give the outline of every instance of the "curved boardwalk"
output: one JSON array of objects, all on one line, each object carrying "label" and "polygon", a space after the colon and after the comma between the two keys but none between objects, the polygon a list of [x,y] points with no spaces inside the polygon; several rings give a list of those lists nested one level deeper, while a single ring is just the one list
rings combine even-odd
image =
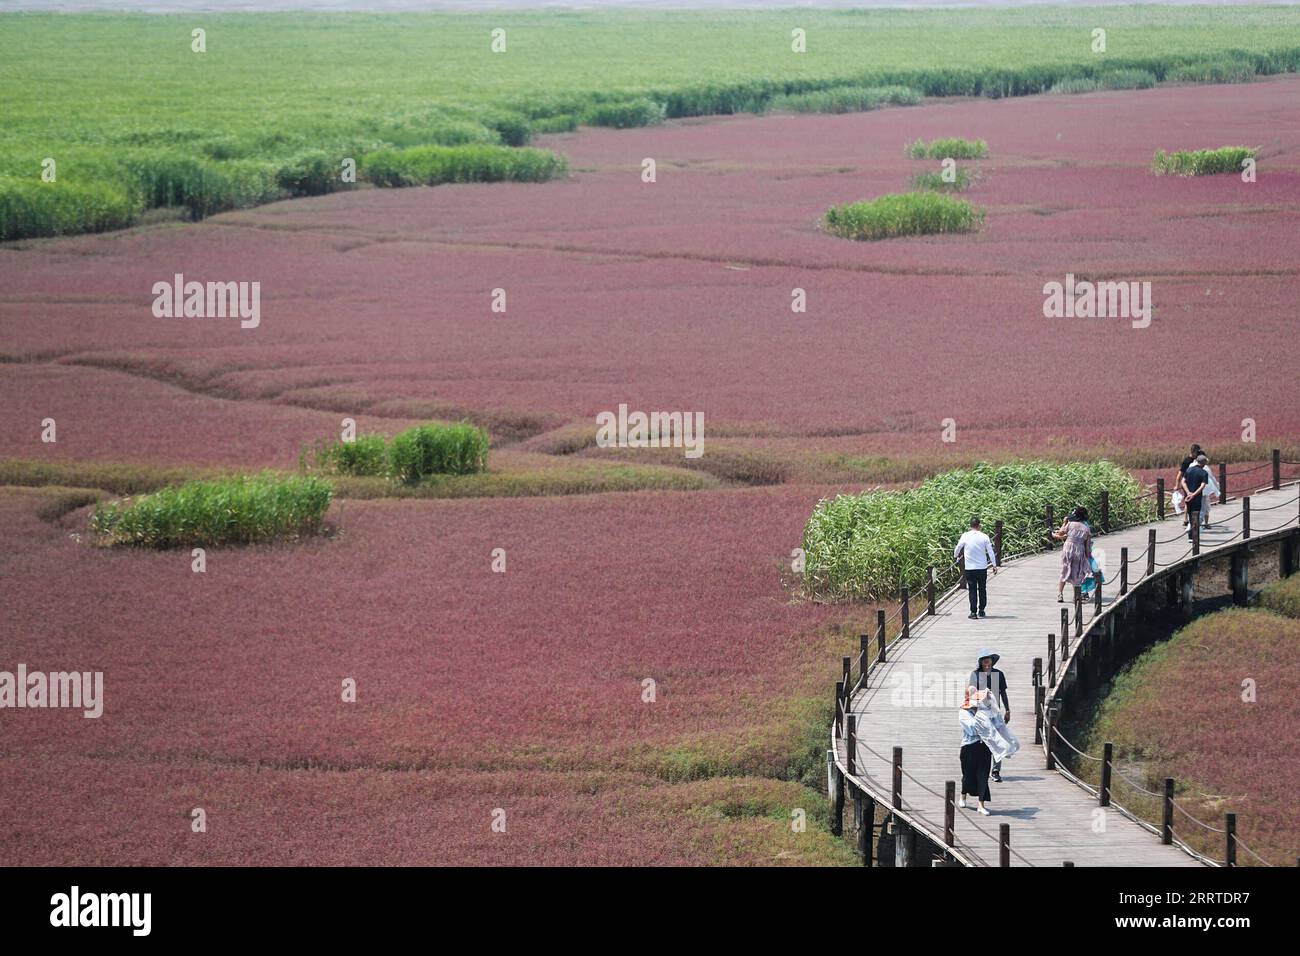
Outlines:
[{"label": "curved boardwalk", "polygon": [[[996,576],[990,575],[988,617],[970,621],[965,590],[950,594],[933,615],[914,622],[911,638],[890,644],[888,663],[875,666],[869,686],[856,692],[850,704],[857,723],[856,775],[878,794],[890,794],[893,747],[903,747],[903,809],[942,840],[945,781],[961,779],[957,758],[961,735],[951,691],[942,702],[926,700],[920,689],[925,678],[962,684],[975,665],[977,650],[988,645],[1002,656],[997,666],[1006,674],[1012,714],[1011,727],[1020,739],[1022,750],[1003,764],[1003,783],[990,782],[992,816],[977,816],[973,810],[956,810],[955,840],[958,850],[975,864],[998,865],[998,825],[1010,823],[1011,865],[1060,866],[1066,859],[1079,866],[1201,866],[1178,847],[1161,845],[1160,838],[1111,808],[1099,809],[1096,799],[1058,773],[1046,769],[1042,748],[1034,746],[1033,658],[1046,656],[1047,635],[1060,633],[1060,607],[1055,596],[1061,561],[1058,549],[1009,561]],[[1191,547],[1185,535],[1173,541],[1181,521],[1173,518],[1096,537],[1094,551],[1104,551],[1108,582],[1102,593],[1107,606],[1118,593],[1120,547],[1129,547],[1131,587],[1145,570],[1145,558],[1134,560],[1146,548],[1149,528],[1158,530],[1157,561],[1164,566],[1182,557]],[[1252,536],[1297,522],[1296,487],[1250,494]],[[1213,529],[1202,534],[1201,554],[1241,539],[1241,501],[1235,498],[1212,508]],[[837,758],[843,762],[845,740],[836,740]],[[909,701],[898,686],[918,688]],[[1084,604],[1084,626],[1095,612]]]}]

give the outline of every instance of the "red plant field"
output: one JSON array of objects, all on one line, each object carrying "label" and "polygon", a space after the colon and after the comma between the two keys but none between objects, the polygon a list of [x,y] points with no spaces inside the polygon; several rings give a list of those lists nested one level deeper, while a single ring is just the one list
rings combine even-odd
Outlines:
[{"label": "red plant field", "polygon": [[[1264,611],[1234,610],[1202,618],[1175,635],[1171,641],[1142,657],[1133,672],[1123,677],[1105,703],[1093,735],[1094,753],[1105,739],[1115,742],[1123,773],[1151,789],[1170,776],[1182,785],[1175,799],[1198,820],[1221,829],[1225,809],[1238,813],[1240,839],[1273,866],[1293,866],[1295,833],[1300,829],[1300,813],[1290,795],[1300,762],[1294,748],[1276,746],[1278,729],[1291,726],[1300,718],[1300,684],[1293,664],[1300,641],[1300,621]],[[1180,836],[1216,856],[1222,855],[1221,838],[1180,816],[1176,824]],[[1133,805],[1143,797],[1122,783],[1116,785],[1116,799]],[[1259,864],[1243,850],[1238,856],[1243,865]],[[1248,697],[1243,684],[1251,681],[1254,697]]]},{"label": "red plant field", "polygon": [[[0,495],[5,540],[22,543],[0,559],[10,605],[0,631],[4,660],[43,670],[82,669],[105,673],[106,712],[99,720],[64,711],[8,710],[2,753],[7,776],[36,786],[43,812],[33,817],[28,800],[5,801],[0,857],[26,862],[59,812],[76,813],[104,777],[127,800],[160,800],[150,782],[158,771],[198,803],[235,804],[253,828],[237,839],[247,850],[277,813],[273,788],[246,795],[236,782],[264,769],[290,792],[332,794],[469,789],[499,803],[458,806],[409,823],[429,831],[429,845],[397,851],[386,861],[481,862],[455,849],[475,843],[453,827],[517,796],[523,838],[483,859],[552,859],[540,830],[546,771],[558,773],[556,788],[645,790],[677,776],[709,773],[783,775],[791,739],[807,722],[806,698],[827,693],[840,647],[831,628],[847,611],[789,602],[778,573],[815,498],[810,490],[751,491],[462,502],[346,502],[335,508],[336,536],[304,545],[212,551],[206,574],[192,573],[188,552],[102,551],[76,543],[67,530],[85,527],[77,514],[57,526],[35,517],[38,489]],[[133,809],[108,802],[97,833],[119,832],[116,863],[202,858],[172,840],[181,806],[133,821]],[[340,814],[372,815],[364,803],[338,807],[300,840],[324,840]],[[652,842],[638,850],[631,834],[625,852],[644,862],[664,851]],[[341,681],[357,680],[357,703],[341,702]],[[506,549],[507,571],[491,572],[492,549]],[[656,681],[656,701],[642,701],[644,679]],[[507,784],[509,773],[538,783]]]},{"label": "red plant field", "polygon": [[[824,798],[812,790],[838,661],[871,611],[793,602],[781,581],[817,498],[866,484],[901,482],[983,453],[1127,452],[1144,469],[1191,440],[1234,446],[1252,417],[1263,449],[1300,437],[1291,352],[1277,346],[1298,301],[1300,131],[1292,121],[1300,79],[1289,76],[1246,85],[922,105],[857,115],[748,117],[546,137],[576,170],[567,182],[352,191],[179,224],[0,247],[0,465],[28,484],[77,472],[91,486],[109,465],[292,469],[302,445],[336,435],[342,416],[390,434],[418,420],[471,418],[492,430],[495,468],[565,471],[645,462],[710,471],[692,490],[492,499],[334,501],[328,536],[294,544],[210,551],[205,574],[191,572],[189,553],[100,549],[85,542],[88,492],[0,486],[0,668],[103,670],[105,716],[22,710],[0,714],[0,861],[12,863],[565,863],[836,862],[849,852],[820,826],[792,834],[790,809],[825,818]],[[855,244],[816,226],[827,206],[907,189],[912,175],[938,166],[904,157],[906,142],[943,136],[985,138],[991,150],[966,198],[988,210],[978,234]],[[590,449],[594,415],[620,405],[705,413],[705,457]],[[1152,282],[1153,321],[1044,319],[1042,285],[1066,276]],[[179,272],[191,279],[261,282],[261,321],[154,318],[151,287]],[[1148,168],[1155,149],[1260,145],[1259,180],[1154,178]],[[209,833],[191,834],[192,808],[208,811]],[[657,158],[658,182],[640,181],[645,156]],[[507,834],[490,831],[493,809],[507,810]],[[957,443],[940,443],[945,418],[957,421]],[[45,418],[57,420],[58,442],[40,441]],[[807,291],[807,312],[790,311],[794,288]],[[357,702],[341,701],[343,679],[357,680]],[[506,573],[490,570],[494,548],[506,549]],[[496,288],[507,290],[506,313],[490,310]]]},{"label": "red plant field", "polygon": [[[554,138],[579,171],[566,183],[361,191],[220,216],[195,226],[69,240],[1,250],[3,353],[23,361],[106,364],[223,397],[406,417],[480,409],[529,419],[534,432],[618,406],[701,410],[713,427],[766,425],[797,434],[902,432],[932,437],[947,416],[969,430],[1034,428],[1065,436],[1106,426],[1136,441],[1167,440],[1186,427],[1182,385],[1190,369],[1201,369],[1216,396],[1196,418],[1200,440],[1237,440],[1242,417],[1256,418],[1261,435],[1295,434],[1297,424],[1274,331],[1294,302],[1299,138],[1283,119],[1300,86],[1294,77],[1250,85],[942,104],[856,115],[743,118],[632,131],[590,131]],[[819,232],[815,222],[828,205],[906,188],[911,175],[936,164],[904,158],[903,145],[913,138],[956,134],[985,138],[992,152],[968,197],[990,211],[979,235],[852,243]],[[244,331],[235,320],[154,319],[149,288],[179,272],[191,278],[240,278],[263,282],[261,326]],[[1044,319],[1042,286],[1066,275],[1152,281],[1152,327],[1134,330],[1125,319]],[[1260,179],[1154,177],[1148,169],[1154,150],[1223,142],[1260,144]],[[7,451],[34,452],[31,426],[6,417],[0,437]],[[659,158],[659,182],[641,183],[638,163],[645,154]],[[11,365],[0,377],[6,400],[25,388]],[[489,311],[493,288],[507,289],[507,313]],[[793,288],[807,290],[808,313],[790,312]],[[131,415],[133,397],[121,393],[105,404]],[[175,458],[196,454],[195,444],[177,437]],[[968,396],[972,374],[987,382],[976,402]]]}]

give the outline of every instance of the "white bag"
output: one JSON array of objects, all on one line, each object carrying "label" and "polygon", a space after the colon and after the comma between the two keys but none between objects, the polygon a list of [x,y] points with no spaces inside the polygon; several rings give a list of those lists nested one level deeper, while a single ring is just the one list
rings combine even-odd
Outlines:
[{"label": "white bag", "polygon": [[1201,495],[1204,500],[1202,507],[1203,508],[1219,498],[1220,494],[1220,488],[1211,473],[1208,480]]},{"label": "white bag", "polygon": [[986,698],[976,710],[975,724],[981,740],[987,745],[996,760],[1004,760],[1018,752],[1020,745],[1018,739],[1010,730],[1001,713],[994,709],[990,703],[991,698]]}]

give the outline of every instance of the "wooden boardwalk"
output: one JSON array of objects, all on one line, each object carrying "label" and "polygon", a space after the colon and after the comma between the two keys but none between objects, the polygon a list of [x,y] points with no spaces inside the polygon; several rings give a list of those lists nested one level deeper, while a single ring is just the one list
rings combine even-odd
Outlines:
[{"label": "wooden boardwalk", "polygon": [[[869,686],[854,694],[850,706],[857,724],[856,775],[882,796],[891,793],[893,747],[902,746],[905,777],[902,785],[903,809],[942,842],[945,781],[960,781],[958,757],[961,735],[953,689],[938,700],[936,686],[964,687],[979,649],[988,647],[1002,655],[997,666],[1006,675],[1012,716],[1010,726],[1021,742],[1021,751],[1003,764],[1003,783],[991,782],[991,816],[956,810],[955,847],[976,865],[999,865],[999,824],[1010,823],[1011,865],[1060,866],[1066,859],[1079,866],[1201,866],[1191,856],[1111,808],[1098,808],[1097,799],[1046,765],[1042,749],[1034,744],[1034,703],[1031,675],[1034,657],[1046,658],[1047,635],[1060,633],[1060,608],[1073,606],[1055,601],[1061,554],[1058,549],[1009,561],[997,575],[989,574],[988,617],[970,621],[966,590],[955,591],[940,604],[936,614],[913,622],[910,638],[890,644],[887,664],[875,666]],[[1146,548],[1150,528],[1158,530],[1157,561],[1168,565],[1190,549],[1186,536],[1169,542],[1179,532],[1180,519],[1173,518],[1096,537],[1093,547],[1107,570],[1102,602],[1108,605],[1118,593],[1120,547],[1129,547],[1131,587],[1141,575],[1146,562],[1133,559]],[[1251,532],[1257,535],[1297,520],[1296,487],[1251,494]],[[1213,529],[1202,534],[1201,554],[1240,539],[1241,501],[1234,498],[1211,509]],[[844,761],[844,738],[836,741],[838,760]],[[1084,625],[1094,616],[1090,606],[1084,605]]]}]

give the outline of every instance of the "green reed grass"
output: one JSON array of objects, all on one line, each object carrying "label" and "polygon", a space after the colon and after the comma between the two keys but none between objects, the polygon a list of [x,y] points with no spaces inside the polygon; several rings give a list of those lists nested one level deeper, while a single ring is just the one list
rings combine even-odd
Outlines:
[{"label": "green reed grass", "polygon": [[[1043,548],[1046,540],[1045,514],[1048,504],[1062,517],[1081,504],[1098,520],[1102,490],[1109,490],[1111,523],[1114,527],[1149,518],[1154,507],[1150,499],[1137,501],[1143,490],[1127,471],[1108,461],[1064,464],[1038,460],[1018,460],[995,466],[985,463],[939,474],[913,489],[839,496],[819,502],[806,524],[802,545],[806,553],[804,587],[808,593],[826,598],[879,600],[897,593],[902,585],[918,586],[925,578],[930,563],[943,570],[951,564],[954,545],[973,517],[980,517],[991,536],[996,519],[1004,522],[1003,554],[1007,556]],[[940,579],[945,585],[955,579],[954,572],[946,572]]]},{"label": "green reed grass", "polygon": [[775,110],[786,110],[805,113],[830,113],[835,114],[868,111],[891,105],[916,105],[923,97],[916,90],[903,86],[871,87],[844,86],[823,90],[777,96],[770,101],[768,108]]},{"label": "green reed grass", "polygon": [[338,441],[318,442],[309,455],[306,449],[300,457],[300,465],[305,467],[309,456],[316,469],[332,474],[358,476],[383,476],[389,473],[388,439],[381,435],[357,435],[353,441]]},{"label": "green reed grass", "polygon": [[312,476],[280,476],[269,472],[254,476],[245,476],[190,482],[122,502],[100,503],[91,519],[91,529],[106,543],[161,548],[198,545],[244,544],[317,533],[333,494],[331,484]]},{"label": "green reed grass", "polygon": [[1169,82],[1180,83],[1195,83],[1224,84],[1250,82],[1259,71],[1254,62],[1238,59],[1222,59],[1205,61],[1176,67],[1166,74],[1166,78]]},{"label": "green reed grass", "polygon": [[486,431],[467,423],[449,425],[425,424],[409,429],[393,438],[388,450],[390,477],[400,482],[413,483],[433,475],[463,475],[486,471],[489,449],[489,439]]},{"label": "green reed grass", "polygon": [[1072,94],[1094,92],[1103,89],[1101,81],[1093,77],[1081,76],[1063,79],[1053,84],[1049,92],[1053,94]]},{"label": "green reed grass", "polygon": [[377,185],[393,187],[453,183],[513,181],[542,182],[564,176],[567,171],[567,161],[562,157],[544,150],[484,145],[470,145],[454,147],[427,146],[404,149],[386,149],[367,154],[361,160],[360,167],[366,178]]},{"label": "green reed grass", "polygon": [[971,232],[979,228],[984,219],[985,211],[966,202],[933,191],[918,191],[909,193],[885,195],[874,200],[853,203],[828,209],[823,220],[824,229],[836,235],[857,240],[875,240],[912,235]]},{"label": "green reed grass", "polygon": [[0,175],[0,240],[60,235],[71,232],[112,230],[126,227],[133,222],[137,213],[137,205],[127,191],[111,182],[59,183],[43,183],[39,179],[22,180]]},{"label": "green reed grass", "polygon": [[1253,158],[1257,152],[1255,148],[1226,146],[1220,148],[1195,151],[1182,151],[1167,153],[1161,149],[1156,152],[1153,163],[1153,171],[1157,175],[1199,176],[1226,173],[1239,173],[1242,169],[1242,163],[1248,158]]},{"label": "green reed grass", "polygon": [[299,457],[300,468],[340,476],[386,478],[392,481],[411,484],[436,476],[470,475],[486,471],[490,441],[487,430],[465,422],[455,424],[426,423],[404,431],[391,440],[382,435],[357,435],[353,441],[321,440],[310,448],[304,448]]},{"label": "green reed grass", "polygon": [[1102,88],[1109,90],[1147,89],[1155,86],[1157,82],[1156,76],[1147,70],[1135,68],[1128,68],[1106,71],[1100,74],[1098,78]]},{"label": "green reed grass", "polygon": [[968,189],[972,182],[969,171],[957,166],[953,171],[953,181],[946,180],[942,172],[929,172],[916,174],[912,179],[912,185],[915,190],[927,190],[941,192],[956,192]]},{"label": "green reed grass", "polygon": [[594,104],[586,108],[581,114],[581,123],[585,125],[617,128],[621,129],[651,126],[659,124],[664,120],[666,113],[665,104],[646,97],[641,97],[628,100]]},{"label": "green reed grass", "polygon": [[989,155],[987,143],[982,140],[969,140],[961,138],[940,138],[927,143],[919,139],[908,145],[906,149],[907,155],[915,159],[984,159]]},{"label": "green reed grass", "polygon": [[[343,187],[338,163],[380,150],[432,146],[524,146],[536,133],[572,130],[580,121],[618,126],[643,125],[661,110],[668,118],[761,111],[780,98],[827,92],[823,105],[843,109],[843,90],[903,86],[927,96],[1014,96],[1044,92],[1061,83],[1129,69],[1183,82],[1224,82],[1296,70],[1300,63],[1300,10],[1263,6],[1228,8],[1110,8],[1111,50],[1099,59],[1077,40],[1097,22],[1094,10],[1060,8],[1046,21],[1038,10],[806,10],[800,16],[814,41],[806,56],[791,55],[784,11],[522,11],[512,16],[511,52],[492,55],[483,38],[496,23],[493,13],[291,13],[213,14],[206,19],[213,48],[201,57],[190,53],[171,18],[105,14],[0,14],[7,82],[0,85],[0,209],[5,209],[3,239],[117,228],[156,206],[180,207],[195,217],[288,196],[317,194]],[[32,195],[45,156],[56,158],[71,190]],[[359,48],[367,54],[344,71]],[[231,169],[229,162],[265,164]]]},{"label": "green reed grass", "polygon": [[1077,76],[1060,80],[1051,87],[1050,92],[1054,94],[1068,94],[1092,92],[1100,90],[1116,90],[1147,89],[1155,86],[1158,82],[1158,77],[1148,70],[1136,68],[1124,68],[1100,72],[1097,76]]},{"label": "green reed grass", "polygon": [[1259,607],[1290,617],[1300,619],[1300,575],[1294,575],[1269,584],[1262,589],[1259,595]]}]

